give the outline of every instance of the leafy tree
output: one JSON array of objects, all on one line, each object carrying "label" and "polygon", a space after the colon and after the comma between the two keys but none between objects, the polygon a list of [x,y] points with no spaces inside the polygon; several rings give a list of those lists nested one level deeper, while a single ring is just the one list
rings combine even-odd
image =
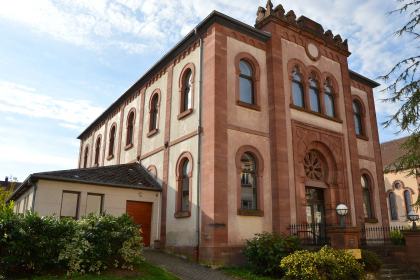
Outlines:
[{"label": "leafy tree", "polygon": [[12,194],[17,181],[17,178],[11,175],[10,178],[10,182],[11,186],[9,190],[5,190],[7,189],[5,187],[1,188],[0,189],[0,209],[2,209],[2,207],[7,198]]},{"label": "leafy tree", "polygon": [[[396,78],[389,86],[382,90],[382,92],[390,92],[390,97],[382,100],[383,102],[396,103],[402,102],[402,105],[394,115],[389,116],[388,120],[381,124],[386,128],[396,125],[399,129],[398,133],[407,132],[411,134],[405,143],[399,147],[407,153],[395,160],[391,165],[386,167],[387,172],[391,167],[396,169],[396,172],[408,171],[408,176],[420,176],[420,112],[419,108],[420,100],[420,79],[418,69],[420,62],[420,55],[413,55],[399,62],[386,74],[378,78],[388,82],[394,74]],[[397,2],[403,3],[401,7],[388,13],[389,15],[394,14],[403,14],[409,11],[409,18],[405,25],[394,33],[395,36],[412,36],[414,41],[420,40],[420,34],[417,30],[420,23],[420,1],[416,0],[397,0]]]}]

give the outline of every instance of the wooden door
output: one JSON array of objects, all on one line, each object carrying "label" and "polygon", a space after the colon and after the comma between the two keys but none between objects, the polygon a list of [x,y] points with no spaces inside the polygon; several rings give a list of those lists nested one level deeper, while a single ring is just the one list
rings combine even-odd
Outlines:
[{"label": "wooden door", "polygon": [[152,203],[146,202],[131,201],[127,201],[126,206],[126,211],[129,215],[133,217],[134,222],[141,225],[142,234],[144,246],[150,246],[151,228]]}]

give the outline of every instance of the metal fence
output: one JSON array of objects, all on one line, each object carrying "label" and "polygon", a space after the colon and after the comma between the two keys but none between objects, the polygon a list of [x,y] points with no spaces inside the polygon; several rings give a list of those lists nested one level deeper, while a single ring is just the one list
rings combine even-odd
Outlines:
[{"label": "metal fence", "polygon": [[331,239],[326,236],[326,227],[333,226],[330,224],[294,224],[289,227],[290,234],[294,236],[302,238],[302,244],[308,246],[318,246],[331,245]]},{"label": "metal fence", "polygon": [[405,228],[401,226],[397,226],[395,227],[367,227],[369,228],[363,227],[362,230],[361,245],[366,246],[405,246],[405,237],[400,231]]}]

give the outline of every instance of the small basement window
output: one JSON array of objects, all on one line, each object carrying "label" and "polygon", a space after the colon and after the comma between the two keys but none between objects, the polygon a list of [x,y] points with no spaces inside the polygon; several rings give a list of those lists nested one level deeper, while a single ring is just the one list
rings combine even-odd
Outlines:
[{"label": "small basement window", "polygon": [[78,217],[79,205],[80,192],[67,191],[63,191],[61,209],[60,216],[61,218],[68,217],[72,218],[76,221]]}]

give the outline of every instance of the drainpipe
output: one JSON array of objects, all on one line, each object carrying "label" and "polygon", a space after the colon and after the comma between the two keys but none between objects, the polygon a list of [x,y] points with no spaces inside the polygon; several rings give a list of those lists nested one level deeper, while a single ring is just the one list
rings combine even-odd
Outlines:
[{"label": "drainpipe", "polygon": [[199,81],[198,104],[198,125],[197,130],[198,142],[197,165],[197,207],[196,230],[196,237],[195,258],[195,262],[198,262],[199,257],[200,235],[200,224],[201,210],[200,206],[201,198],[201,148],[202,141],[201,136],[202,125],[201,127],[202,118],[201,113],[202,105],[201,103],[202,93],[203,67],[203,39],[198,35],[197,28],[195,28],[195,35],[199,40],[200,55],[199,58]]},{"label": "drainpipe", "polygon": [[30,179],[28,184],[32,183],[33,188],[34,186],[33,196],[32,205],[31,207],[34,212],[35,210],[35,202],[37,187],[37,182],[32,182],[34,183],[30,182],[33,180]]}]

